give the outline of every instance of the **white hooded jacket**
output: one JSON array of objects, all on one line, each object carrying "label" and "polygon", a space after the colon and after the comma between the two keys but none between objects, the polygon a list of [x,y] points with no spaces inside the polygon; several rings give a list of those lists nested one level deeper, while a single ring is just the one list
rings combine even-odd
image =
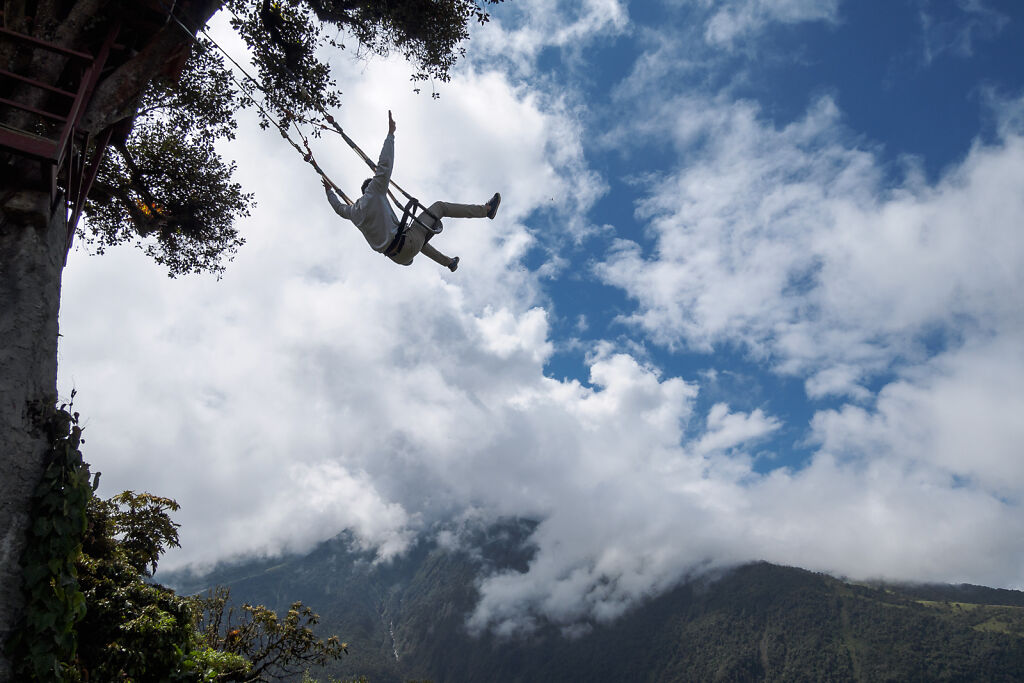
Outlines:
[{"label": "white hooded jacket", "polygon": [[395,237],[399,228],[399,222],[389,202],[387,192],[394,161],[394,136],[390,133],[385,139],[379,158],[375,175],[360,198],[350,206],[341,201],[330,188],[325,188],[329,202],[338,215],[352,221],[361,232],[368,243],[376,252],[383,252]]}]

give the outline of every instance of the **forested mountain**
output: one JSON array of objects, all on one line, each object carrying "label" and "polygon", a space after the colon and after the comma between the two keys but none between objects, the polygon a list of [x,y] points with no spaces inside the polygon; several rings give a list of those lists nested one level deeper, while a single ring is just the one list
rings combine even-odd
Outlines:
[{"label": "forested mountain", "polygon": [[349,644],[350,655],[329,672],[312,672],[315,677],[366,675],[372,683],[426,679],[437,681],[823,681],[827,680],[900,681],[951,680],[1024,681],[1024,593],[973,586],[909,586],[856,584],[795,568],[756,563],[688,581],[642,605],[610,625],[591,624],[584,635],[568,640],[553,625],[545,625],[529,639],[472,638],[463,624],[477,597],[475,581],[481,574],[500,568],[526,569],[530,551],[522,545],[533,526],[525,522],[510,522],[478,532],[456,551],[423,540],[407,555],[387,564],[373,564],[371,555],[354,549],[349,536],[342,535],[305,556],[222,567],[204,577],[164,577],[184,592],[197,592],[216,584],[230,585],[234,600],[262,603],[283,611],[293,600],[301,600],[322,614],[322,634],[336,633]]}]

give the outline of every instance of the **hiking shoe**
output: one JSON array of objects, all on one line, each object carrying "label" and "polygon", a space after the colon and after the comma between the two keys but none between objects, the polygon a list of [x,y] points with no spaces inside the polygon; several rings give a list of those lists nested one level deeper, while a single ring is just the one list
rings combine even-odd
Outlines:
[{"label": "hiking shoe", "polygon": [[488,218],[493,220],[497,212],[501,199],[500,193],[495,193],[493,197],[485,204],[488,210],[486,214]]},{"label": "hiking shoe", "polygon": [[455,256],[451,261],[447,267],[451,272],[455,272],[457,270],[460,258]]}]

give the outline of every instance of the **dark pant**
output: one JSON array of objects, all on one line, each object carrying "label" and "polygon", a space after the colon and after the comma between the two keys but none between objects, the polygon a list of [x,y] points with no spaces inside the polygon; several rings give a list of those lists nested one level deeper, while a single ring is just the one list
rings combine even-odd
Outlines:
[{"label": "dark pant", "polygon": [[[434,234],[418,222],[413,221],[407,230],[405,243],[402,249],[395,255],[390,258],[400,265],[410,265],[417,253],[422,253],[439,264],[446,267],[451,263],[452,259],[440,252],[427,242]],[[439,218],[483,218],[487,216],[487,207],[483,205],[471,205],[443,202],[437,201],[428,208],[429,213],[421,213],[418,219],[428,227],[433,227],[434,221],[430,214]]]}]

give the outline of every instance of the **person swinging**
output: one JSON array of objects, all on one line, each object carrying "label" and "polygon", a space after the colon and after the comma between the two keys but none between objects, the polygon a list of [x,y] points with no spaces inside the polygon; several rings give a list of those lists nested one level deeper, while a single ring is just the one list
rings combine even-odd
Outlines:
[{"label": "person swinging", "polygon": [[429,240],[440,231],[440,218],[494,218],[501,200],[499,192],[483,205],[459,204],[439,201],[434,203],[404,228],[394,212],[388,199],[388,189],[394,162],[394,136],[396,125],[389,109],[388,116],[388,130],[373,177],[365,180],[361,187],[362,196],[349,206],[336,195],[327,179],[322,179],[329,203],[337,214],[355,224],[371,247],[401,265],[410,265],[417,254],[421,253],[453,272],[458,268],[459,257],[449,258],[429,244]]}]

